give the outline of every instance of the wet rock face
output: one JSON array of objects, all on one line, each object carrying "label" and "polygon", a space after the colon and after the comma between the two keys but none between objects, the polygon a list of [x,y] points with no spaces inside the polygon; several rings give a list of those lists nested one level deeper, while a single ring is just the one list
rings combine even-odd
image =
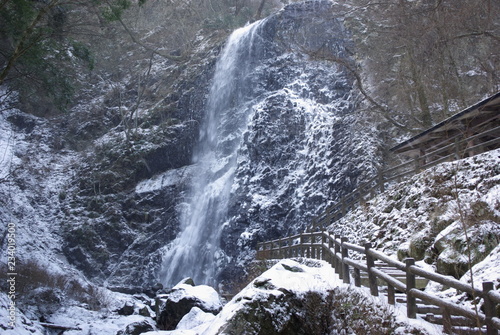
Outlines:
[{"label": "wet rock face", "polygon": [[219,281],[230,282],[235,273],[241,272],[236,263],[250,259],[257,242],[303,231],[327,204],[350,192],[361,180],[374,173],[377,156],[376,131],[357,124],[360,118],[354,113],[358,102],[352,76],[342,63],[351,64],[350,51],[352,43],[341,22],[336,18],[330,1],[308,1],[288,6],[282,11],[266,19],[259,33],[263,40],[264,50],[258,55],[262,60],[252,73],[252,82],[259,83],[253,92],[255,97],[251,106],[250,120],[244,133],[238,156],[238,162],[227,223],[222,233],[221,247],[232,260],[221,267]]},{"label": "wet rock face", "polygon": [[[249,83],[238,92],[249,96],[248,114],[237,110],[233,116],[250,115],[248,124],[243,131],[227,217],[221,235],[220,245],[222,252],[217,262],[219,281],[230,282],[243,273],[246,262],[252,260],[256,242],[303,230],[314,216],[331,202],[355,187],[359,181],[373,172],[377,153],[375,131],[358,124],[358,116],[354,115],[357,98],[350,73],[332,58],[350,62],[351,41],[341,22],[336,18],[330,1],[308,1],[291,5],[263,22],[259,32],[259,47],[253,50]],[[209,47],[178,68],[175,79],[158,74],[155,80],[167,82],[162,105],[148,116],[149,127],[141,130],[132,147],[121,146],[109,139],[105,148],[82,160],[71,183],[75,185],[74,195],[69,190],[61,200],[61,220],[62,252],[70,262],[96,282],[106,282],[111,289],[130,293],[140,291],[161,280],[158,275],[162,257],[161,249],[179,234],[179,213],[187,201],[190,182],[189,166],[206,110],[206,98],[213,75],[216,58],[221,46],[220,41],[208,41]],[[104,129],[118,127],[119,119],[111,115],[107,124],[98,128],[91,125],[83,138],[87,141],[96,140],[104,134]],[[80,129],[68,129],[70,147],[85,147],[80,141]],[[156,187],[141,187],[143,181],[163,179]],[[109,138],[118,137],[111,130]],[[19,127],[30,128],[19,121]]]}]

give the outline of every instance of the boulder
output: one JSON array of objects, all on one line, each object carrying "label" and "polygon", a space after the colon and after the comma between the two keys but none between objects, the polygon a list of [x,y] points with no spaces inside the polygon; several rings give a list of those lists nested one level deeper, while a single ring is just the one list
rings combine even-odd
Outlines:
[{"label": "boulder", "polygon": [[169,293],[160,295],[156,299],[156,317],[157,327],[163,330],[171,330],[175,329],[183,317],[189,313],[193,307],[197,307],[202,311],[208,313],[217,314],[222,308],[222,303],[219,295],[214,289],[206,285],[193,286],[185,283],[186,279],[172,288]]},{"label": "boulder", "polygon": [[135,306],[134,302],[128,301],[124,303],[122,307],[119,308],[116,312],[120,315],[124,316],[128,316],[134,314],[134,310]]},{"label": "boulder", "polygon": [[147,320],[143,320],[141,321],[137,321],[130,324],[125,327],[125,329],[120,330],[115,334],[118,335],[138,335],[142,334],[146,332],[153,331],[155,330],[154,326],[151,321]]},{"label": "boulder", "polygon": [[428,230],[423,230],[411,236],[409,241],[408,250],[409,257],[411,257],[418,261],[424,259],[426,251],[432,244],[433,241]]}]

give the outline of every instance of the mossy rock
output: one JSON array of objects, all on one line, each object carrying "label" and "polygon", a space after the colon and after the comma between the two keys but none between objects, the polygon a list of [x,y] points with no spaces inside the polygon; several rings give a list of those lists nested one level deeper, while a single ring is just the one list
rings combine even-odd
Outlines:
[{"label": "mossy rock", "polygon": [[412,257],[410,256],[409,247],[409,242],[407,242],[402,244],[398,247],[397,254],[398,260],[402,261],[403,260],[406,258]]},{"label": "mossy rock", "polygon": [[412,236],[409,241],[408,246],[408,255],[416,260],[423,260],[425,256],[426,251],[432,244],[432,239],[428,231],[424,230]]}]

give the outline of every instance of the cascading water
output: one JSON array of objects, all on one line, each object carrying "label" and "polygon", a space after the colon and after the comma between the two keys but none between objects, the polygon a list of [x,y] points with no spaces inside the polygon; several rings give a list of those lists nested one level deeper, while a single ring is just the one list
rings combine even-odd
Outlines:
[{"label": "cascading water", "polygon": [[256,61],[264,50],[258,34],[262,20],[232,32],[218,60],[207,104],[207,115],[200,133],[200,141],[193,158],[196,168],[192,185],[190,203],[180,216],[181,231],[177,237],[168,247],[163,257],[162,273],[166,286],[174,285],[184,277],[192,277],[197,284],[214,284],[217,259],[221,257],[219,245],[220,232],[226,218],[236,163],[237,153],[241,140],[241,135],[246,126],[249,112],[248,102],[252,99],[253,84],[249,77]]}]

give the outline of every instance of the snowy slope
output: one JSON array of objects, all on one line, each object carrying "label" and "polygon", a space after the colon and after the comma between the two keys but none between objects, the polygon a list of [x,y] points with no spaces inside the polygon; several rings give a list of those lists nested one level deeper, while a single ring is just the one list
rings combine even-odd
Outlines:
[{"label": "snowy slope", "polygon": [[[375,248],[390,254],[395,258],[413,257],[423,265],[440,273],[453,276],[470,283],[469,261],[473,266],[474,284],[479,287],[483,281],[492,281],[498,290],[500,286],[500,262],[499,255],[500,231],[500,148],[486,153],[454,162],[444,163],[418,174],[399,184],[395,184],[382,194],[369,201],[367,205],[349,213],[345,217],[328,227],[328,231],[348,237],[349,241],[359,243],[364,240],[372,242]],[[429,290],[440,291],[440,287],[429,287]],[[457,292],[446,292],[445,295],[454,296]]]}]

